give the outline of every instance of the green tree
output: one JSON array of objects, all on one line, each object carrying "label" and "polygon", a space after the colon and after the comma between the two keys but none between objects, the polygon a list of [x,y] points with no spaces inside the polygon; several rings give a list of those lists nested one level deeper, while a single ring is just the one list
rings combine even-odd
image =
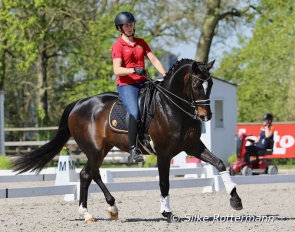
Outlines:
[{"label": "green tree", "polygon": [[[49,116],[57,123],[55,114],[56,110],[60,110],[56,103],[64,95],[59,93],[68,90],[62,87],[70,86],[70,91],[76,88],[76,93],[89,94],[89,88],[100,90],[108,88],[110,78],[110,59],[105,58],[111,43],[108,37],[115,31],[106,21],[110,21],[110,16],[117,5],[112,3],[109,7],[106,1],[86,1],[79,0],[53,1],[37,0],[33,1],[1,0],[0,18],[1,24],[0,30],[1,36],[0,46],[1,72],[0,87],[4,89],[4,79],[7,83],[5,90],[7,94],[6,109],[8,109],[7,115],[15,115],[15,117],[8,117],[7,123],[20,122],[34,122],[39,126],[49,125]],[[85,91],[81,91],[81,82],[85,84]],[[70,76],[71,81],[65,80]],[[32,118],[31,111],[35,111]],[[31,120],[27,120],[29,115]]]},{"label": "green tree", "polygon": [[[208,59],[213,39],[218,33],[218,24],[225,20],[224,29],[219,33],[223,33],[227,34],[232,31],[234,26],[235,26],[236,22],[235,18],[241,17],[248,13],[251,8],[255,9],[255,7],[251,5],[246,6],[241,9],[237,9],[235,5],[239,5],[239,1],[234,1],[208,0],[207,2],[205,11],[206,11],[205,15],[204,15],[201,29],[201,33],[198,40],[197,47],[196,60],[206,62],[208,62]],[[253,15],[250,12],[249,16]]]},{"label": "green tree", "polygon": [[146,34],[148,34],[160,44],[167,43],[172,46],[178,41],[195,43],[197,48],[195,60],[207,62],[209,55],[214,36],[218,36],[223,39],[234,30],[235,27],[242,16],[246,19],[253,17],[256,12],[256,7],[250,4],[242,4],[244,1],[234,0],[214,0],[202,1],[192,0],[178,1],[174,0],[148,1],[145,0],[140,2],[135,8],[137,11],[139,18],[146,23],[144,27]]},{"label": "green tree", "polygon": [[224,79],[238,84],[238,121],[260,121],[262,116],[265,112],[269,112],[273,113],[276,121],[282,121],[295,120],[294,110],[290,109],[294,103],[294,63],[295,58],[294,54],[295,18],[294,9],[295,5],[294,1],[288,0],[282,0],[278,1],[270,0],[261,0],[259,9],[260,15],[255,24],[255,28],[253,31],[253,36],[248,40],[240,38],[241,47],[233,49],[222,61],[221,66],[216,75]]},{"label": "green tree", "polygon": [[[23,126],[23,123],[29,121],[32,115],[28,114],[27,107],[28,109],[32,99],[28,96],[31,92],[34,86],[31,81],[32,80],[31,75],[25,75],[22,71],[22,60],[30,60],[29,51],[23,45],[21,38],[24,33],[24,25],[20,23],[19,16],[17,12],[13,8],[18,4],[14,1],[0,0],[0,89],[5,91],[5,98],[6,122],[10,125],[16,125]],[[25,22],[25,24],[29,24],[32,22]],[[31,48],[31,43],[27,45]],[[25,59],[26,54],[28,54],[27,58]]]}]

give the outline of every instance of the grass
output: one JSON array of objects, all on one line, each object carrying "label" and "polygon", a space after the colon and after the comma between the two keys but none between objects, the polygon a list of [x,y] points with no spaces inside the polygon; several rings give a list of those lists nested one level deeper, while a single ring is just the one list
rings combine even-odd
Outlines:
[{"label": "grass", "polygon": [[228,159],[228,163],[231,164],[233,162],[237,161],[237,157],[236,153],[233,153]]},{"label": "grass", "polygon": [[277,169],[295,169],[295,165],[289,164],[280,164],[276,166],[279,168]]},{"label": "grass", "polygon": [[8,157],[4,155],[0,155],[0,170],[7,170],[11,168],[11,159]]}]

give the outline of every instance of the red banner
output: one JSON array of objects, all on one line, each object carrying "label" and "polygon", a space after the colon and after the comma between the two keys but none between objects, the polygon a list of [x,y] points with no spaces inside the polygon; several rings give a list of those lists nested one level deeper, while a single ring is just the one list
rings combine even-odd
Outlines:
[{"label": "red banner", "polygon": [[[274,135],[274,142],[273,155],[267,156],[265,157],[270,158],[295,158],[295,123],[293,124],[276,124],[274,123],[275,130]],[[240,124],[242,125],[238,125],[237,130],[252,135],[251,137],[252,139],[256,139],[259,135],[262,124]]]}]

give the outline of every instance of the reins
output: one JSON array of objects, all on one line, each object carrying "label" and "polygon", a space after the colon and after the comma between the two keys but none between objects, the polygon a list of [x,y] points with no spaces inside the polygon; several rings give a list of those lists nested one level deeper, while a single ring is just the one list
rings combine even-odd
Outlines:
[{"label": "reins", "polygon": [[[188,115],[195,120],[198,119],[198,113],[197,106],[200,105],[210,105],[210,99],[202,100],[195,100],[194,98],[192,102],[190,102],[180,97],[166,89],[161,86],[160,87],[160,83],[156,83],[155,81],[148,77],[148,75],[147,74],[146,78],[150,83],[172,103],[178,108],[186,114]],[[194,109],[194,114],[192,114],[180,106],[168,96],[168,94],[180,100],[188,105],[192,108]],[[210,76],[205,80],[204,80],[196,76],[190,72],[190,78],[189,76],[190,80],[192,75],[193,76],[198,79],[203,81],[207,81],[212,77]]]}]

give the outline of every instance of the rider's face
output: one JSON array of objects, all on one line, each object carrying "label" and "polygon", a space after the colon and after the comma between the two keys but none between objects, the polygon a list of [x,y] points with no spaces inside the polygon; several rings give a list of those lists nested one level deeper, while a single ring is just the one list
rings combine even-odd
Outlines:
[{"label": "rider's face", "polygon": [[122,28],[124,32],[125,33],[129,36],[131,36],[134,32],[134,23],[130,23],[128,24],[124,24],[122,27]]},{"label": "rider's face", "polygon": [[269,124],[271,122],[268,120],[263,120],[263,126],[265,126]]}]

